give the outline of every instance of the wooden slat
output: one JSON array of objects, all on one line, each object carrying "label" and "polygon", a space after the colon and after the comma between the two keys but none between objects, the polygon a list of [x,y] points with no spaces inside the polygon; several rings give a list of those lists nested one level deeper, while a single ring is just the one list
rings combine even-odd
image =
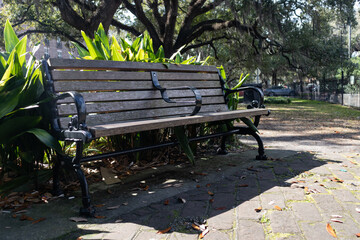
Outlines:
[{"label": "wooden slat", "polygon": [[[144,72],[110,71],[52,71],[52,77],[54,81],[61,80],[61,81],[88,80],[129,80],[133,81],[142,80],[151,80],[151,76],[150,72]],[[186,73],[176,72],[160,72],[157,74],[159,81],[166,80],[188,81],[186,80],[199,81],[208,80],[219,81],[219,75],[216,73],[192,73],[184,72]]]},{"label": "wooden slat", "polygon": [[[87,103],[86,106],[87,113],[97,113],[114,112],[134,110],[147,109],[164,108],[182,106],[195,106],[195,98],[185,98],[183,99],[173,99],[176,101],[189,101],[189,103],[167,103],[161,99],[156,100],[130,101],[109,102],[93,103]],[[58,106],[58,111],[60,116],[76,115],[76,108],[74,104],[62,104]],[[206,97],[202,101],[203,105],[214,104],[224,104],[224,97]]]},{"label": "wooden slat", "polygon": [[[189,115],[193,111],[194,107],[173,107],[169,108],[154,109],[144,110],[138,110],[119,112],[103,114],[87,115],[86,121],[88,125],[93,125],[105,123],[109,123],[119,121],[142,119],[156,118],[168,116],[179,115]],[[228,111],[226,104],[221,104],[217,105],[207,105],[202,107],[199,113],[214,112],[221,112]],[[61,126],[66,128],[70,118],[60,118]]]},{"label": "wooden slat", "polygon": [[208,113],[196,115],[195,116],[177,117],[162,119],[148,120],[144,120],[127,122],[98,125],[89,127],[90,130],[95,138],[106,136],[136,132],[158,129],[177,126],[186,125],[209,122],[218,121],[224,120],[235,119],[242,117],[247,117],[260,115],[264,115],[268,113],[268,109],[247,109],[245,110],[240,110],[224,112],[216,113]]},{"label": "wooden slat", "polygon": [[[151,81],[114,81],[110,82],[106,81],[58,81],[54,82],[55,92],[75,91],[87,91],[116,90],[150,90],[154,89],[153,85]],[[162,81],[161,83],[162,87],[166,88],[171,87],[176,87],[189,86],[197,88],[220,88],[220,82],[218,81]]]},{"label": "wooden slat", "polygon": [[208,72],[217,73],[218,71],[217,67],[211,66],[188,65],[172,64],[151,63],[135,62],[123,62],[113,61],[91,60],[65,59],[51,58],[48,62],[52,70],[53,69],[83,69],[106,70],[125,70],[130,71],[134,70],[137,71],[141,70],[152,71],[160,71],[183,72]]},{"label": "wooden slat", "polygon": [[[133,100],[156,99],[162,99],[159,90],[144,90],[142,91],[132,91],[110,92],[82,92],[81,94],[84,98],[86,102],[97,102],[112,101]],[[191,90],[186,90],[182,91],[176,90],[170,90],[166,92],[170,98],[174,98],[193,97],[194,95]],[[200,93],[202,97],[212,96],[215,97],[219,96],[223,97],[222,89],[199,89]],[[57,101],[60,103],[71,103],[74,101],[70,98]]]}]

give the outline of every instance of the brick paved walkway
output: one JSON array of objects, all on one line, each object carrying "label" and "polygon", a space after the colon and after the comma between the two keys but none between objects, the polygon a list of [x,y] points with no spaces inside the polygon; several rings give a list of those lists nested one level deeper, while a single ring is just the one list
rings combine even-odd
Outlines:
[{"label": "brick paved walkway", "polygon": [[[68,218],[77,216],[80,199],[51,201],[48,205],[38,205],[31,208],[27,214],[35,218],[45,217],[46,220],[36,224],[11,218],[11,214],[0,213],[0,239],[78,239],[102,239],[141,240],[160,239],[173,240],[198,239],[200,233],[191,227],[191,223],[205,221],[210,232],[203,238],[207,240],[231,239],[258,240],[265,239],[318,240],[335,239],[326,230],[327,222],[334,229],[339,239],[357,239],[355,234],[360,232],[360,168],[360,156],[356,151],[356,146],[346,149],[346,152],[324,146],[321,151],[315,152],[289,150],[291,146],[282,145],[281,149],[268,139],[268,146],[267,153],[272,159],[265,161],[254,161],[255,152],[251,151],[223,156],[211,156],[198,162],[196,169],[189,166],[176,166],[161,174],[157,174],[158,168],[144,180],[140,179],[128,189],[117,186],[111,188],[111,194],[93,188],[108,188],[103,185],[91,185],[95,204],[105,204],[98,208],[97,214],[106,218],[90,219],[84,223],[73,223]],[[164,230],[170,228],[170,232],[158,235],[158,230]],[[148,190],[138,188],[139,184],[148,185]],[[120,206],[110,211],[106,208]],[[333,222],[331,218],[342,222]]]}]

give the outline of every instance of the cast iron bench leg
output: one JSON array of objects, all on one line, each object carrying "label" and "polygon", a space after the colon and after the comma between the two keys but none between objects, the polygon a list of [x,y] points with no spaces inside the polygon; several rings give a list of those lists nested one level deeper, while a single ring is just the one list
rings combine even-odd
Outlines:
[{"label": "cast iron bench leg", "polygon": [[76,173],[79,181],[80,183],[82,194],[82,201],[83,207],[80,208],[80,215],[89,217],[93,217],[95,213],[95,211],[92,207],[90,203],[90,198],[88,186],[87,181],[83,172],[81,169],[80,161],[82,156],[83,148],[83,143],[79,141],[80,142],[76,142],[76,155],[74,159],[73,158],[72,166]]},{"label": "cast iron bench leg", "polygon": [[258,146],[258,151],[259,155],[256,156],[256,160],[267,160],[267,156],[265,154],[263,142],[259,135],[254,131],[249,128],[242,127],[238,127],[240,128],[237,128],[239,132],[237,133],[239,134],[246,135],[250,135],[254,137],[257,142]]},{"label": "cast iron bench leg", "polygon": [[221,155],[225,155],[229,153],[226,151],[226,142],[227,136],[223,136],[221,139],[221,143],[220,148],[217,149],[217,154]]}]

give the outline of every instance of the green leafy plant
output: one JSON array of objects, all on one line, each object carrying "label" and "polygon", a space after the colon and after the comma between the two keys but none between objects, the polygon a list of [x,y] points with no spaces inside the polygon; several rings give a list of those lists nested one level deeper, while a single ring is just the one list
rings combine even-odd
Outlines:
[{"label": "green leafy plant", "polygon": [[[52,148],[61,151],[59,143],[46,131],[48,127],[41,115],[39,104],[47,100],[41,100],[44,92],[42,78],[42,74],[39,62],[35,60],[33,54],[26,52],[27,38],[26,36],[19,41],[9,21],[7,21],[4,30],[5,52],[0,52],[0,136],[0,165],[2,169],[1,174],[3,176],[5,172],[17,172],[22,174],[32,172],[34,168],[35,163],[43,162],[45,158],[45,152]],[[30,59],[26,60],[27,53]],[[34,51],[39,47],[37,46]]]}]

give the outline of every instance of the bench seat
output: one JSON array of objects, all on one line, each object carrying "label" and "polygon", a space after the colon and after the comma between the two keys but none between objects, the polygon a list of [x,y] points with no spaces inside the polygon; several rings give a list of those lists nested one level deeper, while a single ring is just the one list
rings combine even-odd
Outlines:
[{"label": "bench seat", "polygon": [[188,116],[172,117],[144,120],[136,120],[120,122],[117,122],[92,126],[88,126],[89,130],[92,134],[94,138],[116,135],[157,129],[180,126],[187,125],[210,122],[219,121],[230,120],[237,119],[243,117],[251,117],[268,114],[268,109],[245,109],[243,110],[238,110],[225,112],[221,112],[198,114],[194,116]]}]

